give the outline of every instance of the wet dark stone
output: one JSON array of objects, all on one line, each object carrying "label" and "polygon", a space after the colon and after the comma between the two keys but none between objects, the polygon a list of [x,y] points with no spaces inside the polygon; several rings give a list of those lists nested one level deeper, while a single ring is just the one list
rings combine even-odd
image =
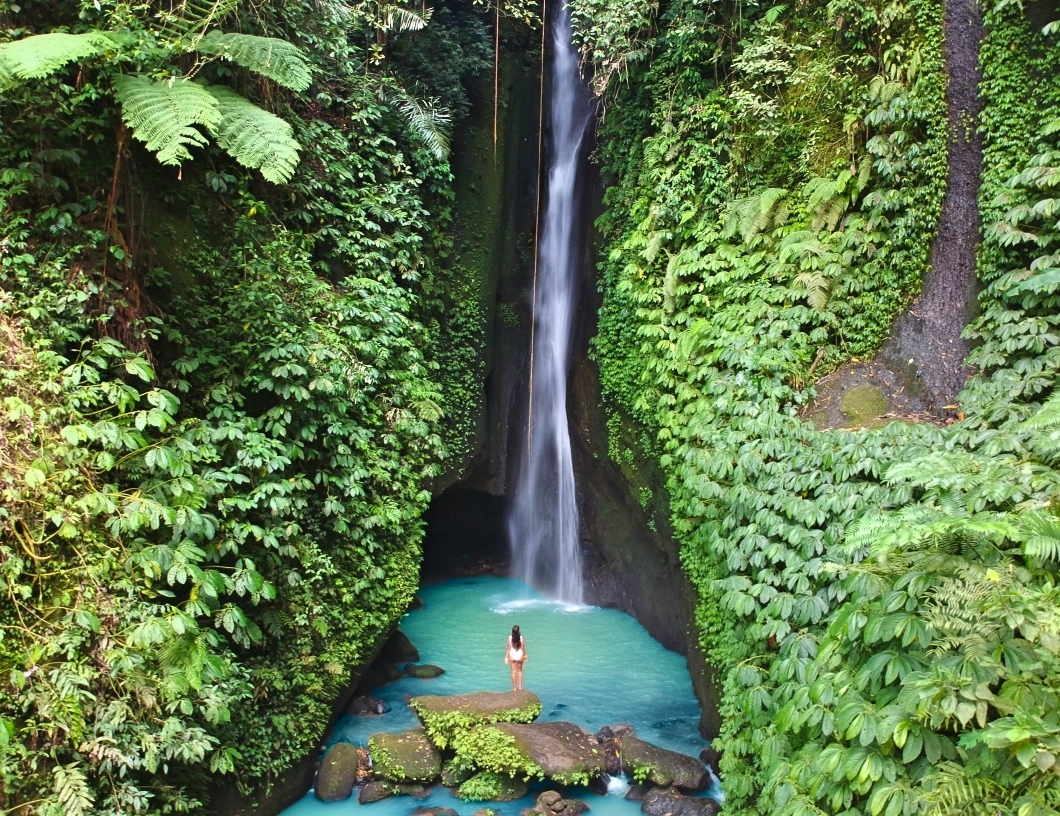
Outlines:
[{"label": "wet dark stone", "polygon": [[721,810],[720,804],[712,798],[697,798],[684,795],[674,788],[652,788],[645,796],[641,804],[641,810],[648,816],[717,816]]},{"label": "wet dark stone", "polygon": [[380,654],[382,660],[399,664],[413,662],[417,662],[420,658],[419,652],[408,637],[398,628],[384,646]]}]

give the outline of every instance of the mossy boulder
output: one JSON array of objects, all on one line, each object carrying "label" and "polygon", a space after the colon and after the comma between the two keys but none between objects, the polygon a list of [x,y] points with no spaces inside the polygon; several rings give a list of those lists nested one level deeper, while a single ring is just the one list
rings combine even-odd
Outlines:
[{"label": "mossy boulder", "polygon": [[528,787],[525,781],[501,774],[486,771],[476,774],[460,786],[458,794],[461,798],[471,801],[513,801],[526,795]]},{"label": "mossy boulder", "polygon": [[576,725],[566,722],[550,722],[526,724],[507,723],[479,726],[457,737],[454,744],[459,756],[480,768],[525,779],[545,777],[564,784],[587,784],[604,772],[604,751],[594,737]]},{"label": "mossy boulder", "polygon": [[322,801],[331,802],[345,799],[350,796],[358,778],[359,754],[355,746],[344,742],[339,742],[332,746],[327,752],[321,762],[314,786],[315,797]]},{"label": "mossy boulder", "polygon": [[408,703],[423,724],[431,741],[440,748],[444,749],[450,746],[456,736],[478,726],[501,722],[530,723],[541,713],[541,700],[530,691],[500,692],[476,692],[462,695],[444,696],[430,695],[414,697]]},{"label": "mossy boulder", "polygon": [[434,781],[441,772],[442,762],[440,753],[421,728],[395,734],[379,733],[372,735],[369,740],[369,750],[375,775],[380,779],[397,783],[413,782],[426,783]]},{"label": "mossy boulder", "polygon": [[397,795],[408,795],[418,798],[423,798],[429,794],[429,790],[424,786],[416,784],[399,784],[376,779],[368,782],[361,787],[358,797],[358,803],[362,805],[371,803]]},{"label": "mossy boulder", "polygon": [[444,669],[438,666],[430,664],[424,664],[420,665],[410,664],[405,667],[405,675],[411,677],[421,679],[431,679],[440,676],[444,673]]},{"label": "mossy boulder", "polygon": [[672,786],[691,792],[704,790],[710,783],[710,775],[708,769],[696,758],[657,747],[631,735],[622,739],[621,754],[624,768],[636,781],[647,780],[656,786],[666,788]]},{"label": "mossy boulder", "polygon": [[874,386],[866,384],[849,389],[843,394],[840,404],[840,410],[844,417],[853,424],[864,426],[871,424],[888,410],[886,398],[880,389]]}]

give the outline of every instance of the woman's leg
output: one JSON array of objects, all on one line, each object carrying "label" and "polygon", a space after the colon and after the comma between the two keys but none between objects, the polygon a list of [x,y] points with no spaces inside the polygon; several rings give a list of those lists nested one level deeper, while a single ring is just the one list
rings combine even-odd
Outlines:
[{"label": "woman's leg", "polygon": [[517,690],[522,690],[523,686],[523,661],[519,661],[517,665],[516,674],[517,686]]},{"label": "woman's leg", "polygon": [[520,671],[521,663],[513,660],[514,661],[510,661],[511,676],[512,682],[512,691],[517,690],[517,678]]}]

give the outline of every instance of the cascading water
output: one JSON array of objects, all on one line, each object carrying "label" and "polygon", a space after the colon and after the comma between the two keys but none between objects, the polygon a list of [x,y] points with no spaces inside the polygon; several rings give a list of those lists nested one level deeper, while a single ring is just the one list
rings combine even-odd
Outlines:
[{"label": "cascading water", "polygon": [[553,16],[550,70],[549,129],[551,136],[551,157],[546,188],[547,202],[538,249],[538,268],[536,278],[535,321],[527,442],[515,488],[510,527],[513,574],[553,597],[574,603],[582,602],[582,574],[578,535],[578,518],[566,405],[566,387],[576,289],[576,268],[580,259],[576,195],[582,143],[591,115],[590,99],[580,77],[578,56],[573,46],[569,10],[565,6]]}]

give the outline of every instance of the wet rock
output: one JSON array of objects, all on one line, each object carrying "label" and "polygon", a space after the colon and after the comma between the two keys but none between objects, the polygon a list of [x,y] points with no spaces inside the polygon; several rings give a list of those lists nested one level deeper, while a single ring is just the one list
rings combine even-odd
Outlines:
[{"label": "wet rock", "polygon": [[382,648],[380,655],[381,660],[397,664],[416,662],[420,659],[419,652],[408,637],[398,628]]},{"label": "wet rock", "polygon": [[378,733],[371,736],[369,742],[369,750],[375,775],[381,779],[397,783],[408,782],[430,783],[439,776],[442,765],[441,756],[438,750],[428,739],[424,730],[414,729],[400,734]]},{"label": "wet rock", "polygon": [[632,783],[626,792],[624,798],[631,801],[638,802],[643,801],[646,795],[651,788],[648,786],[641,785],[636,783]]},{"label": "wet rock", "polygon": [[[706,767],[695,758],[660,748],[631,735],[622,739],[621,754],[623,766],[627,773],[638,778],[644,778],[659,787],[676,787],[686,791],[694,792],[704,790],[710,783],[710,776]],[[642,777],[638,774],[647,774]]]},{"label": "wet rock", "polygon": [[430,664],[424,664],[420,665],[410,664],[405,667],[405,675],[411,677],[421,679],[431,679],[444,674],[444,669],[436,665]]},{"label": "wet rock", "polygon": [[394,784],[378,780],[374,780],[366,783],[360,790],[358,797],[358,802],[363,805],[372,803],[392,796],[398,793],[398,787]]},{"label": "wet rock", "polygon": [[641,804],[641,810],[648,816],[716,816],[721,812],[721,807],[718,802],[710,798],[697,798],[684,795],[674,788],[652,788],[645,796]]},{"label": "wet rock", "polygon": [[562,805],[563,797],[558,791],[550,790],[542,793],[537,797],[536,804],[538,811],[542,813],[555,811],[558,804],[558,809],[562,809]]},{"label": "wet rock", "polygon": [[357,781],[360,758],[356,747],[348,743],[340,742],[332,746],[325,755],[321,762],[314,786],[315,797],[326,802],[338,801],[349,797]]},{"label": "wet rock", "polygon": [[390,710],[390,706],[383,701],[370,695],[367,694],[354,697],[347,707],[346,711],[355,716],[378,716],[386,713]]},{"label": "wet rock", "polygon": [[[576,725],[568,722],[526,723],[502,723],[477,727],[474,731],[486,733],[491,730],[505,734],[514,740],[513,747],[521,759],[517,769],[514,764],[510,770],[533,776],[538,768],[548,778],[566,784],[584,783],[603,774],[603,750],[592,736]],[[472,749],[467,755],[479,765],[489,761],[489,756],[477,757]],[[485,739],[478,744],[488,745],[490,741]]]},{"label": "wet rock", "polygon": [[596,739],[603,751],[605,773],[612,776],[620,774],[622,770],[621,760],[620,741],[611,727],[605,726],[596,733]]},{"label": "wet rock", "polygon": [[721,778],[720,765],[721,752],[709,747],[703,749],[700,754],[700,759],[712,772],[719,780]]},{"label": "wet rock", "polygon": [[490,808],[480,808],[473,813],[472,816],[496,816],[496,812]]},{"label": "wet rock", "polygon": [[530,691],[500,692],[479,692],[449,696],[420,696],[412,698],[408,703],[424,725],[431,740],[442,749],[447,748],[456,735],[479,725],[506,722],[528,723],[537,718],[541,710],[540,699]]},{"label": "wet rock", "polygon": [[604,796],[608,794],[608,780],[609,774],[605,774],[590,781],[587,787],[589,791],[599,796]]},{"label": "wet rock", "polygon": [[459,816],[458,812],[452,808],[442,807],[418,807],[411,812],[410,816]]},{"label": "wet rock", "polygon": [[409,610],[412,611],[418,610],[423,608],[424,604],[423,600],[419,595],[415,595],[409,605]]}]

